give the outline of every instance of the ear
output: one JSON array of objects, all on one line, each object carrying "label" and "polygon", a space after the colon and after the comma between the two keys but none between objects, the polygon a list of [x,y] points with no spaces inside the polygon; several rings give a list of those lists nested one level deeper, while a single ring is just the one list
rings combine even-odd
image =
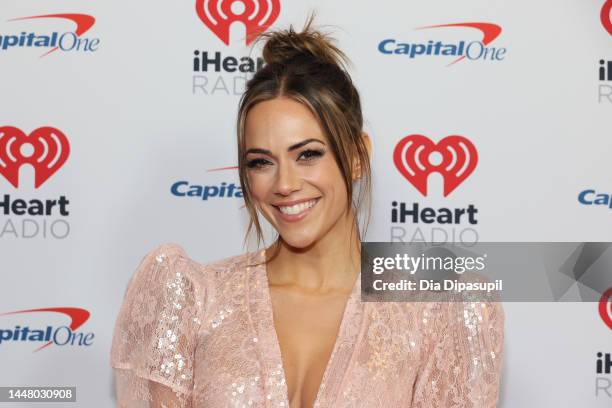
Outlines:
[{"label": "ear", "polygon": [[[361,170],[361,164],[358,158],[355,158],[353,162],[353,168],[352,177],[353,181],[360,179],[362,175]],[[371,139],[368,133],[362,132],[361,136],[364,144],[366,148],[368,156],[371,160],[371,156],[372,148]]]}]

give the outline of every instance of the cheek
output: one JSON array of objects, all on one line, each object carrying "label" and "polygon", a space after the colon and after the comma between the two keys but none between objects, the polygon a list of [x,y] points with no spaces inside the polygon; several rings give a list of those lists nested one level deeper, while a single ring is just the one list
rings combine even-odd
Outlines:
[{"label": "cheek", "polygon": [[[342,206],[346,204],[347,195],[344,180],[340,169],[334,160],[332,159],[310,169],[307,176],[304,177],[325,194],[333,206],[338,206],[343,209]],[[343,203],[342,205],[339,202]]]},{"label": "cheek", "polygon": [[322,158],[313,167],[307,166],[306,171],[311,175],[315,177],[319,180],[326,185],[332,185],[338,182],[338,181],[342,182],[342,176],[341,171],[332,154],[328,153]]},{"label": "cheek", "polygon": [[249,186],[252,196],[255,201],[263,201],[269,194],[272,184],[271,175],[264,173],[253,173],[248,176],[248,180]]}]

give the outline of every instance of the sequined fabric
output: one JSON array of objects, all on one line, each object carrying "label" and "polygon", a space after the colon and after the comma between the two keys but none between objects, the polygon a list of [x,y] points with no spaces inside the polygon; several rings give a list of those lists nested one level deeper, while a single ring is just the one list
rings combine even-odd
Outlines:
[{"label": "sequined fabric", "polygon": [[[290,407],[278,340],[274,327],[270,295],[262,251],[240,255],[206,266],[191,260],[178,244],[165,244],[154,249],[146,255],[130,280],[115,326],[111,354],[111,364],[114,370],[117,401],[119,407]],[[360,294],[361,284],[358,278],[344,312],[336,342],[314,405],[318,407],[362,407],[469,408],[496,407],[502,358],[504,316],[501,304],[477,302],[381,303],[361,302]]]}]

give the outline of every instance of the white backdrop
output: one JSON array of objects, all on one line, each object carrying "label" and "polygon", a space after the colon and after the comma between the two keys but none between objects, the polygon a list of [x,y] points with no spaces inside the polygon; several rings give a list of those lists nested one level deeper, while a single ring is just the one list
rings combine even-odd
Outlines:
[{"label": "white backdrop", "polygon": [[[238,183],[236,170],[214,170],[236,165],[235,118],[245,73],[222,71],[193,72],[194,51],[223,58],[261,55],[245,45],[243,24],[232,24],[228,46],[198,18],[194,1],[108,1],[102,2],[3,0],[0,11],[0,126],[14,126],[26,135],[43,126],[60,130],[70,143],[67,161],[36,189],[34,166],[20,166],[17,187],[6,174],[25,159],[1,155],[14,132],[1,127],[0,133],[0,211],[0,315],[0,330],[7,334],[17,326],[43,330],[69,324],[68,315],[54,312],[6,313],[41,308],[82,308],[91,315],[75,332],[94,335],[90,346],[50,346],[34,352],[44,341],[0,341],[0,385],[76,385],[79,402],[65,406],[114,407],[109,354],[113,326],[128,279],[145,253],[163,242],[178,242],[196,260],[204,263],[240,253],[247,218],[240,197],[214,197],[206,199],[172,195],[170,186],[179,181],[214,189]],[[605,0],[471,1],[280,1],[279,15],[271,28],[302,27],[310,10],[317,10],[317,25],[327,25],[354,64],[350,71],[362,98],[366,130],[373,138],[374,210],[367,240],[380,241],[441,238],[487,241],[612,241],[612,211],[607,205],[585,205],[578,201],[578,193],[589,188],[600,194],[612,194],[611,157],[612,80],[599,78],[600,60],[612,61],[612,23],[601,12]],[[596,353],[612,353],[612,329],[601,320],[595,303],[506,303],[506,339],[500,407],[610,407],[612,398],[595,390],[596,376],[612,381],[612,375],[595,374]],[[403,136],[422,133],[436,143],[449,135],[462,135],[476,147],[479,156],[473,173],[445,198],[439,174],[430,176],[427,196],[423,195],[394,167],[393,150]],[[471,44],[477,50],[486,34],[495,37],[487,46],[504,56],[499,61],[465,59],[449,66],[456,56],[387,54],[378,51],[381,41],[388,39],[407,44]],[[392,201],[434,208],[477,208],[476,225],[464,221],[451,225],[391,222]],[[40,45],[55,32],[64,36],[64,49],[78,36],[82,44],[95,45],[96,51],[50,51],[53,47],[27,46],[29,32]],[[63,215],[57,205],[47,214],[20,214],[29,200],[58,200],[63,196],[68,202]],[[19,18],[58,14],[63,16],[13,20]],[[452,27],[421,28],[440,24],[460,24]],[[489,24],[476,29],[471,23]]]}]

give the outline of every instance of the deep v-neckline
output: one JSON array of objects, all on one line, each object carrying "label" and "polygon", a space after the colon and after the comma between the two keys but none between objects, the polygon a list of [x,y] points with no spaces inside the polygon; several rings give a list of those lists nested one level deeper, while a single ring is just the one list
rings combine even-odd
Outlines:
[{"label": "deep v-neckline", "polygon": [[[265,256],[265,249],[257,253],[257,275],[261,292],[262,307],[266,309],[262,313],[264,327],[269,329],[264,333],[258,333],[267,337],[267,343],[270,347],[262,352],[271,354],[267,355],[271,363],[267,370],[272,370],[272,374],[268,373],[267,378],[275,378],[281,386],[283,400],[280,407],[289,407],[289,398],[284,365],[277,330],[274,321],[274,313],[266,266],[264,262]],[[350,337],[347,332],[347,326],[355,316],[355,304],[359,299],[361,284],[361,273],[356,279],[344,307],[337,335],[314,400],[313,407],[318,407],[324,396],[327,389],[326,385],[329,381],[329,377],[336,361],[336,356],[340,347],[347,344],[347,338]],[[350,344],[351,354],[356,344]],[[271,393],[266,396],[271,400]]]}]

